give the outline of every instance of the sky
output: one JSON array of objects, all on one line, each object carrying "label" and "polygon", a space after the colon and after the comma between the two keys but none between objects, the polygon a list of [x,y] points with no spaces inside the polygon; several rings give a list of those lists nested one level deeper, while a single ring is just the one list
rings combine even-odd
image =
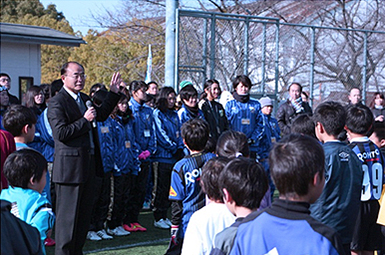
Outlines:
[{"label": "sky", "polygon": [[50,4],[55,4],[58,12],[62,12],[71,25],[75,32],[79,30],[84,35],[86,35],[89,29],[94,29],[99,31],[103,31],[93,19],[92,20],[91,13],[105,13],[104,9],[112,10],[121,5],[121,0],[39,0],[43,4],[45,8]]}]

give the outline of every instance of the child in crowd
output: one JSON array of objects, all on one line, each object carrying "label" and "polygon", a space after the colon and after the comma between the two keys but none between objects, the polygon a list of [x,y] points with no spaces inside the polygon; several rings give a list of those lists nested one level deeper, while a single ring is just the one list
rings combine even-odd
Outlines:
[{"label": "child in crowd", "polygon": [[363,177],[362,182],[360,210],[357,219],[353,235],[353,239],[351,245],[352,254],[373,254],[374,250],[381,249],[381,227],[376,222],[380,207],[378,200],[380,199],[384,182],[384,159],[379,148],[373,142],[369,140],[368,135],[372,130],[372,126],[374,123],[374,118],[372,113],[368,107],[362,104],[349,105],[347,109],[346,126],[347,136],[350,143],[349,146],[355,152],[362,164],[362,169]]},{"label": "child in crowd", "polygon": [[[132,179],[135,179],[138,175],[140,163],[138,157],[140,148],[135,139],[133,125],[134,120],[130,109],[128,105],[128,100],[126,96],[122,95],[116,107],[111,115],[114,120],[113,128],[114,132],[113,142],[116,148],[114,154],[115,169],[113,173],[114,177],[114,200],[111,219],[108,223],[108,228],[107,233],[114,235],[121,236],[130,234],[130,231],[126,229],[130,222],[125,217],[130,214],[129,210],[130,202],[129,198],[132,187]],[[142,203],[140,205],[138,209],[140,210]],[[124,225],[127,225],[125,229]]]},{"label": "child in crowd", "polygon": [[[106,240],[113,239],[113,236],[107,234],[103,224],[106,222],[110,203],[111,181],[112,170],[114,169],[114,162],[116,151],[116,147],[113,139],[115,138],[114,127],[114,123],[111,117],[108,117],[104,122],[97,122],[97,127],[100,146],[102,163],[103,164],[104,176],[102,177],[95,177],[95,201],[92,213],[90,226],[87,235],[87,240],[96,241],[104,239]],[[95,84],[91,88],[90,95],[95,106],[100,106],[107,95],[107,89],[102,87],[97,90],[99,84]]]},{"label": "child in crowd", "polygon": [[274,201],[271,207],[258,214],[252,219],[240,225],[230,254],[344,254],[340,237],[333,229],[317,221],[310,216],[309,205],[315,202],[321,194],[325,183],[324,174],[325,159],[322,147],[317,140],[308,136],[296,134],[292,134],[285,137],[272,148],[269,157],[271,174],[275,185],[279,192],[279,198]]},{"label": "child in crowd", "polygon": [[253,218],[260,206],[260,203],[264,195],[268,189],[268,182],[267,177],[263,168],[260,164],[252,160],[240,157],[230,161],[219,175],[218,184],[227,207],[233,215],[237,217],[236,222],[216,235],[213,248],[210,254],[229,254],[235,238],[237,230],[241,223],[248,222],[250,217]]},{"label": "child in crowd", "polygon": [[181,252],[183,240],[188,223],[192,214],[204,206],[205,202],[205,198],[204,194],[201,190],[200,184],[201,174],[201,169],[206,162],[216,155],[212,153],[203,153],[203,151],[209,138],[209,128],[206,121],[199,119],[192,119],[183,124],[181,130],[183,141],[190,153],[190,155],[186,156],[175,164],[171,176],[171,181],[169,198],[172,202],[171,211],[172,221],[171,232],[171,240],[166,254],[180,254]]},{"label": "child in crowd", "polygon": [[44,246],[44,241],[47,236],[47,232],[52,229],[55,219],[51,206],[48,200],[43,196],[41,194],[46,184],[47,162],[43,156],[37,151],[30,149],[25,149],[16,151],[9,155],[4,164],[4,173],[9,183],[10,187],[1,191],[0,199],[6,200],[12,203],[12,214],[31,225],[35,227],[39,230],[43,248]]},{"label": "child in crowd", "polygon": [[202,111],[198,108],[198,93],[197,91],[192,84],[188,84],[181,89],[179,93],[182,103],[182,107],[179,109],[178,114],[181,124],[185,123],[186,122],[191,119],[195,118],[204,119],[204,115]]},{"label": "child in crowd", "polygon": [[306,135],[308,135],[314,138],[316,138],[315,128],[315,124],[312,118],[309,114],[298,114],[293,120],[291,124],[291,133],[296,133]]},{"label": "child in crowd", "polygon": [[280,135],[281,131],[276,118],[272,117],[273,105],[273,104],[272,100],[268,97],[261,97],[259,101],[261,105],[261,110],[263,114],[265,126],[265,133],[268,137],[272,144],[273,144],[281,139]]},{"label": "child in crowd", "polygon": [[35,127],[37,120],[36,116],[32,110],[24,106],[20,105],[11,105],[5,113],[4,115],[3,122],[4,128],[11,133],[14,137],[16,145],[17,150],[24,148],[28,148],[27,144],[33,141],[35,133]]},{"label": "child in crowd", "polygon": [[[245,134],[237,131],[230,130],[224,132],[219,138],[216,147],[216,152],[219,157],[231,158],[242,157],[246,157],[246,158],[250,157],[250,152],[249,147],[248,140]],[[271,193],[269,187],[268,190],[260,203],[259,209],[263,209],[269,207],[271,204]]]},{"label": "child in crowd", "polygon": [[175,163],[184,157],[183,148],[184,148],[183,141],[180,132],[180,123],[175,107],[176,94],[173,88],[169,87],[163,87],[160,91],[155,103],[156,107],[154,111],[154,120],[156,129],[157,145],[157,150],[153,156],[154,176],[155,177],[153,194],[154,194],[153,204],[154,220],[154,226],[158,228],[169,229],[171,226],[171,222],[167,217],[167,212],[170,206],[170,202],[168,196],[170,187],[171,175],[172,170]]},{"label": "child in crowd", "polygon": [[132,81],[129,86],[130,90],[131,98],[129,101],[129,106],[132,112],[133,118],[133,133],[135,138],[135,142],[139,145],[139,151],[140,169],[137,175],[131,175],[131,179],[129,184],[129,189],[128,204],[126,210],[126,215],[123,220],[123,226],[126,231],[133,232],[143,232],[147,230],[145,227],[141,226],[138,220],[139,214],[145,199],[146,187],[151,163],[150,156],[156,151],[156,138],[153,117],[153,110],[145,104],[146,96],[146,92],[149,86],[143,81]]},{"label": "child in crowd", "polygon": [[[248,139],[250,147],[250,157],[261,161],[262,162],[266,161],[271,143],[264,135],[264,120],[260,103],[256,100],[250,98],[250,90],[252,86],[251,80],[246,75],[239,75],[233,80],[234,100],[229,101],[226,105],[225,109],[226,115],[229,121],[229,125],[231,130],[239,131],[245,134]],[[264,165],[267,171],[268,165]]]},{"label": "child in crowd", "polygon": [[369,137],[372,142],[375,143],[378,148],[380,148],[381,153],[384,155],[385,155],[385,122],[375,121],[373,127],[373,132]]},{"label": "child in crowd", "polygon": [[221,134],[225,131],[229,129],[229,124],[225,112],[224,108],[221,104],[216,101],[221,94],[221,88],[218,81],[214,79],[209,79],[204,84],[204,93],[201,94],[200,108],[204,114],[205,120],[207,120],[209,125],[210,131],[210,137],[215,144]]},{"label": "child in crowd", "polygon": [[330,101],[321,104],[316,108],[313,117],[315,125],[316,136],[321,143],[325,154],[325,184],[323,192],[316,202],[310,206],[311,215],[316,219],[334,229],[340,234],[346,254],[350,254],[350,244],[359,210],[362,179],[362,175],[361,164],[355,153],[344,143],[338,140],[338,135],[343,129],[345,125],[346,114],[345,109],[340,103]]},{"label": "child in crowd", "polygon": [[183,244],[182,255],[190,254],[195,255],[209,254],[212,248],[215,235],[233,223],[235,219],[231,212],[225,206],[218,181],[220,174],[225,166],[231,159],[221,157],[219,158],[212,158],[204,165],[202,169],[201,186],[203,191],[207,196],[209,200],[209,203],[201,209],[197,211],[191,216],[186,232]]}]

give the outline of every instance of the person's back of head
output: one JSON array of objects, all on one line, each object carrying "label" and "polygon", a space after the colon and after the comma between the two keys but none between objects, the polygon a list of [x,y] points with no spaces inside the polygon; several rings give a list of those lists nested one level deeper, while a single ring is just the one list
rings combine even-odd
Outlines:
[{"label": "person's back of head", "polygon": [[373,114],[370,109],[366,106],[362,104],[356,104],[354,105],[349,105],[346,111],[346,128],[351,132],[355,134],[363,135],[364,136],[368,136],[371,134],[371,130],[374,122],[374,118]]},{"label": "person's back of head", "polygon": [[373,132],[371,136],[370,135],[370,140],[374,142],[379,148],[384,148],[385,146],[385,122],[375,121],[373,127]]},{"label": "person's back of head", "polygon": [[[269,158],[270,170],[273,181],[280,194],[280,198],[291,200],[295,200],[302,197],[310,196],[309,204],[315,202],[322,192],[324,180],[324,170],[325,158],[323,148],[315,138],[309,136],[297,134],[289,134],[274,145],[270,153]],[[317,180],[317,194],[309,194],[312,192],[309,188],[315,186],[315,180]]]},{"label": "person's back of head", "polygon": [[63,86],[63,81],[60,79],[56,79],[58,80],[54,80],[51,84],[51,97],[55,96],[60,90]]},{"label": "person's back of head", "polygon": [[223,132],[219,138],[218,139],[216,149],[216,154],[219,156],[223,157],[232,158],[241,156],[245,157],[249,157],[250,154],[248,140],[245,134],[244,133],[237,131],[229,130],[224,132]]},{"label": "person's back of head", "polygon": [[313,117],[314,122],[316,123],[318,122],[322,124],[327,134],[333,136],[337,138],[340,133],[342,132],[345,125],[346,116],[346,112],[344,107],[340,103],[332,101],[328,101],[321,104],[315,109]]},{"label": "person's back of head", "polygon": [[95,105],[101,106],[100,105],[102,104],[108,93],[108,90],[105,88],[100,88],[100,89],[94,92],[92,98],[93,101]]},{"label": "person's back of head", "polygon": [[4,128],[8,131],[15,137],[20,136],[22,133],[22,129],[27,125],[28,127],[32,127],[32,125],[36,124],[37,120],[37,118],[35,114],[31,109],[21,105],[11,105],[7,110],[4,115],[3,118],[3,124]]},{"label": "person's back of head", "polygon": [[251,210],[257,210],[262,199],[268,189],[268,180],[263,166],[251,159],[241,157],[232,159],[225,167],[220,174],[219,177],[218,183],[223,196],[226,196],[225,192],[228,194],[238,207],[244,207]]},{"label": "person's back of head", "polygon": [[188,148],[193,151],[203,151],[209,138],[209,127],[206,121],[201,119],[191,119],[183,124],[181,128],[181,134],[184,141]]},{"label": "person's back of head", "polygon": [[209,198],[210,199],[217,202],[223,202],[223,198],[219,185],[218,179],[221,173],[226,165],[230,160],[230,159],[222,157],[218,157],[220,158],[213,158],[206,162],[202,169],[201,181],[200,183],[203,191]]},{"label": "person's back of head", "polygon": [[43,155],[37,151],[32,149],[21,149],[10,154],[7,158],[4,164],[4,173],[9,183],[13,187],[19,187],[25,189],[29,188],[29,184],[32,182],[38,182],[44,178],[43,174],[47,169],[47,162]]},{"label": "person's back of head", "polygon": [[315,124],[312,118],[307,114],[300,114],[294,119],[291,125],[291,132],[293,133],[297,133],[311,136],[315,138],[316,137],[315,130]]}]

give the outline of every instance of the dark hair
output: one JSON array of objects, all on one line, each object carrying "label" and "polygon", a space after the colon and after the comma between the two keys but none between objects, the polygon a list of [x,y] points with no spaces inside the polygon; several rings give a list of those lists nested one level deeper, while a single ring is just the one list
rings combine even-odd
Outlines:
[{"label": "dark hair", "polygon": [[168,96],[172,93],[176,94],[175,90],[171,87],[164,87],[160,89],[158,95],[157,94],[155,105],[157,109],[164,113],[168,110]]},{"label": "dark hair", "polygon": [[[119,100],[111,114],[110,113],[111,118],[115,119],[118,114],[119,108],[118,109],[118,104],[122,103],[125,100],[129,101],[129,99],[124,93],[120,93],[120,97],[121,96]],[[126,113],[127,113],[126,117],[133,118],[133,114],[131,109],[129,108],[131,107],[127,107],[127,109]],[[100,91],[99,89],[98,93]]]},{"label": "dark hair", "polygon": [[214,137],[210,136],[208,140],[204,149],[204,152],[209,153],[207,152],[214,153],[215,153],[217,141]]},{"label": "dark hair", "polygon": [[76,64],[80,66],[83,70],[83,71],[85,70],[83,66],[84,65],[82,65],[79,63],[75,61],[70,61],[66,63],[61,67],[61,75],[65,75],[67,71],[67,69],[70,63],[71,64]]},{"label": "dark hair", "polygon": [[11,80],[10,76],[6,73],[0,73],[0,78],[2,76],[6,76],[9,80],[10,82]]},{"label": "dark hair", "polygon": [[374,118],[372,113],[370,109],[366,106],[362,104],[357,104],[355,105],[349,105],[346,111],[346,127],[353,133],[363,135],[368,135],[368,133],[371,129],[374,122]]},{"label": "dark hair", "polygon": [[183,100],[188,100],[193,97],[197,97],[198,96],[198,92],[197,91],[194,87],[193,85],[186,85],[180,90],[179,94],[182,101],[182,103],[184,103]]},{"label": "dark hair", "polygon": [[375,100],[377,96],[381,96],[379,97],[382,98],[384,100],[383,105],[385,104],[385,98],[383,93],[379,92],[375,92],[372,100],[369,106],[369,108],[374,109],[375,107]]},{"label": "dark hair", "polygon": [[307,114],[300,114],[294,119],[291,125],[291,133],[297,133],[311,136],[315,138],[316,138],[315,129],[315,124],[311,117]]},{"label": "dark hair", "polygon": [[129,86],[129,90],[132,97],[133,93],[141,89],[145,91],[144,92],[148,89],[148,85],[143,81],[141,81],[135,80],[131,82]]},{"label": "dark hair", "polygon": [[[207,98],[207,93],[205,91],[206,89],[211,87],[212,84],[216,83],[216,84],[220,85],[219,82],[215,79],[211,79],[207,80],[204,84],[203,90],[204,89],[200,97],[200,100]],[[220,89],[220,87],[219,85],[219,89]]]},{"label": "dark hair", "polygon": [[230,160],[230,159],[222,157],[218,157],[220,158],[213,158],[209,160],[209,161],[205,163],[202,169],[201,180],[200,184],[204,193],[211,199],[215,201],[219,201],[223,202],[223,198],[221,190],[219,187],[219,184],[218,179],[220,174],[226,165]]},{"label": "dark hair", "polygon": [[230,158],[234,158],[238,156],[237,153],[241,153],[243,157],[249,157],[250,154],[248,140],[245,134],[238,131],[228,130],[224,132],[223,132],[218,139],[216,147],[216,153],[218,156]]},{"label": "dark hair", "polygon": [[63,81],[60,79],[56,79],[58,80],[54,80],[51,84],[51,97],[55,96],[57,92],[61,91],[60,90],[63,86]]},{"label": "dark hair", "polygon": [[300,91],[302,94],[302,89],[303,89],[302,85],[298,82],[293,82],[289,85],[288,90],[289,91],[291,86],[294,85],[296,85],[300,87]]},{"label": "dark hair", "polygon": [[108,93],[107,89],[105,88],[101,88],[95,92],[94,93],[92,99],[92,100],[95,104],[99,106],[100,105],[102,104]]},{"label": "dark hair", "polygon": [[220,190],[223,195],[223,189],[225,188],[235,202],[237,206],[241,206],[253,210],[257,209],[260,205],[261,201],[268,189],[268,180],[263,167],[260,163],[258,163],[251,159],[241,157],[233,159],[227,164],[220,174],[218,182]]},{"label": "dark hair", "polygon": [[301,91],[301,95],[303,95],[307,98],[305,99],[309,99],[309,95],[304,91]]},{"label": "dark hair", "polygon": [[[25,103],[26,107],[30,108],[37,107],[39,106],[35,103],[34,97],[40,93],[41,91],[44,95],[44,93],[41,87],[35,85],[30,87],[29,87],[25,95]],[[42,105],[46,106],[46,100],[45,97]]]},{"label": "dark hair", "polygon": [[313,119],[316,125],[317,121],[322,124],[327,134],[336,137],[343,131],[345,124],[346,116],[346,112],[344,107],[340,103],[332,101],[328,101],[320,104],[314,111]]},{"label": "dark hair", "polygon": [[43,92],[45,97],[45,101],[51,97],[51,84],[49,84],[43,83],[45,84],[40,84],[40,88],[41,88]]},{"label": "dark hair", "polygon": [[251,89],[252,85],[251,81],[249,77],[245,75],[240,75],[236,76],[233,80],[233,87],[234,91],[235,89],[239,84],[239,83],[243,83],[242,84],[250,89]]},{"label": "dark hair", "polygon": [[96,91],[97,91],[103,88],[106,90],[107,90],[105,85],[101,83],[97,83],[93,85],[92,85],[89,92],[89,96],[92,98]]},{"label": "dark hair", "polygon": [[377,121],[375,121],[373,127],[373,133],[375,133],[375,134],[379,140],[381,140],[385,139],[385,122]]},{"label": "dark hair", "polygon": [[154,84],[158,87],[159,87],[158,83],[154,81],[151,81],[147,83],[147,86],[151,85],[149,84]]},{"label": "dark hair", "polygon": [[19,136],[22,134],[22,130],[25,125],[31,126],[37,122],[37,118],[34,112],[29,108],[25,106],[19,105],[13,105],[9,106],[3,117],[3,125],[5,129],[11,133],[14,137]]},{"label": "dark hair", "polygon": [[20,187],[24,189],[28,188],[28,184],[31,178],[35,181],[40,181],[44,173],[47,169],[47,162],[42,154],[35,150],[26,148],[14,152],[9,155],[6,160],[4,164],[4,173],[9,183],[13,187]]},{"label": "dark hair", "polygon": [[182,137],[189,148],[191,150],[197,151],[201,151],[204,149],[209,138],[209,128],[208,124],[205,120],[199,119],[190,119],[182,125],[181,129],[181,133]]},{"label": "dark hair", "polygon": [[271,176],[276,187],[280,193],[288,198],[296,195],[303,196],[308,194],[309,185],[313,180],[316,173],[319,173],[320,177],[323,178],[325,159],[324,152],[322,147],[318,141],[314,138],[306,135],[294,134],[289,134],[275,144],[270,152],[269,158],[270,170]]}]

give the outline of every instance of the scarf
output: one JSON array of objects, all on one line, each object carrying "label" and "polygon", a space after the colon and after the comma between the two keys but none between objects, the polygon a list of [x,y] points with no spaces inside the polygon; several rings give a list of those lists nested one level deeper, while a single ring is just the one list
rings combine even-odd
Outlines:
[{"label": "scarf", "polygon": [[235,92],[234,91],[233,96],[235,100],[240,102],[243,103],[247,103],[249,101],[250,97],[250,95],[249,94],[245,95],[240,95]]},{"label": "scarf", "polygon": [[304,109],[302,106],[302,99],[300,96],[298,99],[294,100],[290,98],[290,101],[296,112],[297,113],[299,113],[305,110]]},{"label": "scarf", "polygon": [[198,117],[199,113],[199,111],[198,104],[194,107],[189,107],[186,105],[184,105],[186,109],[191,115],[194,118]]},{"label": "scarf", "polygon": [[128,122],[129,121],[130,115],[129,111],[125,112],[123,112],[119,110],[117,111],[117,115],[118,119],[122,122],[122,124],[126,125]]}]

